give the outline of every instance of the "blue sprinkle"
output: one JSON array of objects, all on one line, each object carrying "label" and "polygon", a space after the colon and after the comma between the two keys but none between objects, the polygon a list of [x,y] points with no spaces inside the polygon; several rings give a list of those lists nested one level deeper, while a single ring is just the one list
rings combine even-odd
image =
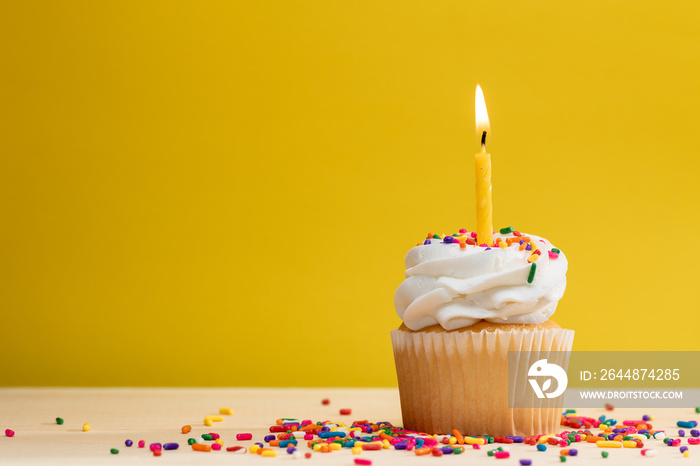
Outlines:
[{"label": "blue sprinkle", "polygon": [[536,447],[538,451],[542,451],[543,452],[547,450],[547,446],[543,444],[537,444],[537,447]]}]

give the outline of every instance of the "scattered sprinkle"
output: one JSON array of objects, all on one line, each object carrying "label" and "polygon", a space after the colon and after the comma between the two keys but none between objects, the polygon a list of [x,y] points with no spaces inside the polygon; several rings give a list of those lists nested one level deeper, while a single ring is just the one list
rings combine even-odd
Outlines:
[{"label": "scattered sprinkle", "polygon": [[64,419],[59,417],[56,418],[56,423],[59,425],[63,425],[64,423]]}]

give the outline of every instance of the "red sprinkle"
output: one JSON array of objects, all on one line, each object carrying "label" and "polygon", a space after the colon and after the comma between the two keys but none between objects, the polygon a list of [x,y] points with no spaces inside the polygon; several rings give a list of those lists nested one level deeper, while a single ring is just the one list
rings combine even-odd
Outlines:
[{"label": "red sprinkle", "polygon": [[162,450],[158,449],[154,450],[153,451],[153,456],[161,456],[162,454]]},{"label": "red sprinkle", "polygon": [[9,437],[13,437],[15,434],[15,432],[14,431],[10,429],[6,429],[5,431],[5,435]]},{"label": "red sprinkle", "polygon": [[322,405],[329,405],[330,403],[330,399],[326,398],[321,401]]},{"label": "red sprinkle", "polygon": [[442,450],[438,448],[434,448],[432,451],[432,455],[438,457],[444,456]]},{"label": "red sprinkle", "polygon": [[350,415],[352,411],[351,409],[340,409],[340,415]]},{"label": "red sprinkle", "polygon": [[227,451],[231,452],[235,452],[245,448],[246,447],[238,446],[234,446],[226,448]]},{"label": "red sprinkle", "polygon": [[312,456],[313,455],[309,452],[307,452],[306,454],[305,452],[305,457],[306,459],[310,459]]},{"label": "red sprinkle", "polygon": [[605,405],[605,409],[609,411],[610,411],[614,410],[614,406],[612,404],[606,403]]}]

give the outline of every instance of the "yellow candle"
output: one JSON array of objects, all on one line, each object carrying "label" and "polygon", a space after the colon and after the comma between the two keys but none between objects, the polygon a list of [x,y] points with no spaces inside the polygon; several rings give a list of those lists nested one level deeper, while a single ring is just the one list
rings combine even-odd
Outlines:
[{"label": "yellow candle", "polygon": [[476,153],[475,158],[476,192],[477,240],[477,244],[486,244],[492,247],[493,243],[492,200],[491,167],[491,159],[490,154],[486,152],[485,144],[487,135],[490,130],[489,121],[484,99],[483,93],[479,85],[477,84],[475,102],[476,128],[481,140],[481,153]]}]

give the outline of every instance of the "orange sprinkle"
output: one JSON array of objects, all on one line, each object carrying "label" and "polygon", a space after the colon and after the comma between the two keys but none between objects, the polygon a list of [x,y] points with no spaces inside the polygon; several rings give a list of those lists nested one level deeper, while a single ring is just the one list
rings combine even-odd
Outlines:
[{"label": "orange sprinkle", "polygon": [[211,451],[211,446],[206,444],[193,443],[192,445],[192,449],[196,451],[200,451],[209,452]]},{"label": "orange sprinkle", "polygon": [[190,425],[186,425],[181,428],[182,433],[185,434],[189,433],[191,431],[191,427]]},{"label": "orange sprinkle", "polygon": [[457,443],[461,445],[465,444],[464,443],[464,440],[463,436],[460,432],[459,430],[455,429],[452,431],[452,435],[457,439]]},{"label": "orange sprinkle", "polygon": [[418,448],[414,450],[416,456],[421,456],[426,455],[431,453],[431,448],[429,447],[421,447],[423,448]]}]

